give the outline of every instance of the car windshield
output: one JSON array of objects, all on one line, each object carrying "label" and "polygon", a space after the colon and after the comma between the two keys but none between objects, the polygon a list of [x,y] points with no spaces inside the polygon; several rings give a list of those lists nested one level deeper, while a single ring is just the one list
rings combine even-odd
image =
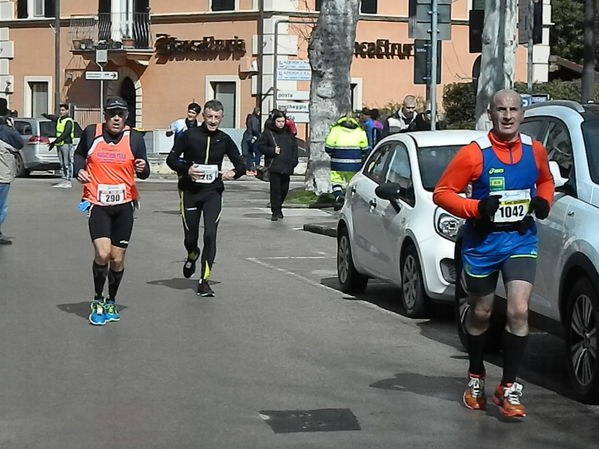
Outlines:
[{"label": "car windshield", "polygon": [[55,126],[54,122],[50,121],[40,121],[39,123],[41,136],[48,137],[54,137],[55,135]]},{"label": "car windshield", "polygon": [[457,152],[463,145],[453,145],[449,146],[423,147],[419,148],[418,155],[419,163],[418,163],[423,186],[425,190],[432,192],[444,170]]},{"label": "car windshield", "polygon": [[589,163],[589,167],[591,179],[595,184],[599,184],[599,119],[595,116],[584,121],[581,126],[583,134],[587,156]]}]

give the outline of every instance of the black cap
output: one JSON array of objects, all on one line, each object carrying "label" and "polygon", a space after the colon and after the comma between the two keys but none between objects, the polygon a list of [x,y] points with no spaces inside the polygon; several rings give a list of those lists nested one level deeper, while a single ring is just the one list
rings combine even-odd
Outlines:
[{"label": "black cap", "polygon": [[127,110],[128,108],[126,101],[123,98],[119,97],[111,97],[106,100],[104,108],[106,110]]},{"label": "black cap", "polygon": [[369,115],[370,117],[371,113],[371,110],[366,107],[364,107],[361,111],[361,113],[365,115]]}]

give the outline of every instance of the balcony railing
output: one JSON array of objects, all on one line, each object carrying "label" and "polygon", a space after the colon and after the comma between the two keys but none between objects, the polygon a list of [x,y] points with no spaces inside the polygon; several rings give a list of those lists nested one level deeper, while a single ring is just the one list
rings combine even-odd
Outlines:
[{"label": "balcony railing", "polygon": [[70,22],[70,31],[73,50],[91,50],[96,48],[99,44],[110,49],[152,49],[153,38],[149,13],[102,13],[95,17],[82,17],[72,16]]}]

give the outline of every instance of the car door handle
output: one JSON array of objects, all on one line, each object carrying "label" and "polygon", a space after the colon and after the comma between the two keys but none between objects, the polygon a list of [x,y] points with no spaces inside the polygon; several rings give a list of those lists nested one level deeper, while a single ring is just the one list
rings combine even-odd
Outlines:
[{"label": "car door handle", "polygon": [[375,208],[377,205],[377,203],[375,199],[373,199],[369,201],[369,203],[370,207]]},{"label": "car door handle", "polygon": [[567,215],[569,216],[573,216],[575,215],[574,211],[568,211]]},{"label": "car door handle", "polygon": [[356,193],[356,189],[355,186],[352,186],[350,190],[350,191],[352,194]]}]

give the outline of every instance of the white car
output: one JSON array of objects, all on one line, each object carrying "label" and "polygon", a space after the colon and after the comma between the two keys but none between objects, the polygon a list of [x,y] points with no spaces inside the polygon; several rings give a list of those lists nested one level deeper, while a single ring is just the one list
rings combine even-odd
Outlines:
[{"label": "white car", "polygon": [[432,300],[453,301],[455,276],[454,255],[454,242],[461,220],[435,205],[432,199],[433,190],[439,178],[459,148],[472,142],[486,133],[482,131],[445,130],[394,134],[382,140],[370,154],[361,170],[353,177],[346,190],[346,199],[337,224],[337,271],[342,290],[346,292],[360,292],[365,289],[369,278],[383,279],[400,286],[402,290],[401,300],[406,314],[411,317],[426,316]]}]

